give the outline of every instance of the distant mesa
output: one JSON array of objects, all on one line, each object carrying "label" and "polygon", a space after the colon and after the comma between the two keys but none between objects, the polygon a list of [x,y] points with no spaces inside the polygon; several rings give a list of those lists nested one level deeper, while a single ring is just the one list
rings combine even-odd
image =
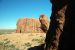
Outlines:
[{"label": "distant mesa", "polygon": [[16,26],[17,24],[17,27],[16,32],[19,33],[46,33],[49,27],[49,23],[48,19],[46,15],[40,15],[39,19],[27,18],[21,18],[18,20]]}]

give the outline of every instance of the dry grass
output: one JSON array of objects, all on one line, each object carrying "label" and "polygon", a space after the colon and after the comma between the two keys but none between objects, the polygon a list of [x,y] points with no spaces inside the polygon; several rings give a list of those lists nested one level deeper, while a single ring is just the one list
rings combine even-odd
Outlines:
[{"label": "dry grass", "polygon": [[[12,33],[10,34],[6,34],[0,35],[0,42],[4,41],[2,42],[8,41],[9,44],[9,42],[15,46],[15,48],[20,48],[16,50],[27,50],[27,48],[28,48],[40,45],[40,44],[44,43],[45,35],[45,33]],[[0,47],[1,47],[1,46],[0,45]]]}]

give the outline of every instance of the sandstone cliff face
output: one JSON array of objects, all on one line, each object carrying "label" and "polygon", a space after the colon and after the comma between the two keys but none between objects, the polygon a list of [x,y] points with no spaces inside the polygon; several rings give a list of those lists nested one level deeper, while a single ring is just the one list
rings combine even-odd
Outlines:
[{"label": "sandstone cliff face", "polygon": [[[73,41],[74,37],[73,34],[74,36],[73,32],[75,32],[74,30],[75,28],[74,26],[75,24],[74,20],[75,22],[75,16],[74,18],[75,14],[75,7],[74,2],[75,4],[74,0],[51,0],[52,6],[52,12],[50,25],[49,29],[47,33],[45,43],[46,41],[46,48],[44,49],[49,50],[66,50],[74,48],[72,46],[72,48],[69,46],[75,45],[71,42]],[[70,41],[71,39],[72,41]],[[73,30],[73,28],[74,28],[74,29]]]},{"label": "sandstone cliff face", "polygon": [[17,23],[17,28],[16,32],[19,33],[40,33],[38,32],[42,33],[43,32],[41,28],[40,27],[41,25],[38,19],[26,18],[21,18],[23,19],[19,19]]},{"label": "sandstone cliff face", "polygon": [[[45,16],[43,18],[41,17],[39,19],[33,19],[33,18],[23,18],[18,20],[18,22],[17,22],[17,30],[16,31],[17,33],[46,33],[49,27],[49,22],[48,19],[45,19],[48,18]],[[45,28],[47,28],[45,29]],[[47,30],[46,29],[47,29]]]}]

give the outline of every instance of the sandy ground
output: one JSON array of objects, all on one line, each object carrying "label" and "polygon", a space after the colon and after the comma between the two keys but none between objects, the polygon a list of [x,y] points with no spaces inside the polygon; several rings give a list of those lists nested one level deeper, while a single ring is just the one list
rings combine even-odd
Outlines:
[{"label": "sandy ground", "polygon": [[4,41],[2,40],[7,39],[13,44],[17,46],[15,47],[22,49],[24,44],[28,42],[32,44],[32,47],[40,45],[35,41],[32,41],[32,39],[40,39],[45,37],[45,33],[12,33],[10,34],[6,34],[0,35],[0,41]]}]

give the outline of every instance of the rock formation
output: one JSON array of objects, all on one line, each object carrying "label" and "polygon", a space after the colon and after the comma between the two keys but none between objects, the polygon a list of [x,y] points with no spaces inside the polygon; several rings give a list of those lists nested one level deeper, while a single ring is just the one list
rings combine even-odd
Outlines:
[{"label": "rock formation", "polygon": [[[75,26],[74,25],[75,25],[75,22],[74,22],[75,21],[75,17],[74,16],[75,16],[75,5],[74,6],[75,3],[74,0],[51,0],[51,3],[52,3],[52,15],[51,15],[51,22],[50,22],[50,26],[48,31],[46,35],[46,40],[45,41],[46,42],[46,47],[45,50],[69,50],[69,49],[72,50],[75,47],[73,46],[75,42],[74,40],[75,40],[75,36],[74,36],[74,33],[75,33],[74,29],[75,29]],[[74,33],[73,32],[74,32]]]},{"label": "rock formation", "polygon": [[39,22],[40,20],[41,25],[41,29],[45,32],[47,32],[49,27],[49,23],[48,18],[46,15],[40,15]]},{"label": "rock formation", "polygon": [[43,33],[43,31],[40,27],[41,25],[38,19],[28,18],[21,18],[23,19],[19,19],[17,23],[17,28],[16,32],[19,33],[40,33],[38,32]]},{"label": "rock formation", "polygon": [[[47,16],[43,15],[41,15],[39,19],[27,18],[22,18],[18,20],[17,24],[17,28],[16,32],[19,33],[46,33],[49,27],[49,22],[47,18]],[[40,21],[39,22],[39,20],[40,20]],[[41,23],[40,24],[40,22],[41,22]]]}]

